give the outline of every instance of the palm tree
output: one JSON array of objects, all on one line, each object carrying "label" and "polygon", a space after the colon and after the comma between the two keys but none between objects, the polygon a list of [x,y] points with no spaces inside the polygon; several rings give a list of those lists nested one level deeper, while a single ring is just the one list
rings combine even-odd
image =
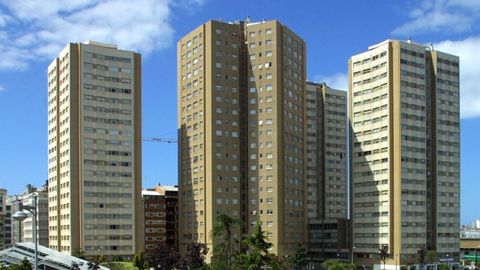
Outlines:
[{"label": "palm tree", "polygon": [[234,233],[239,233],[241,227],[243,223],[240,219],[231,217],[225,214],[221,214],[216,217],[216,223],[211,232],[211,238],[217,240],[219,243],[215,247],[213,251],[213,255],[215,260],[219,263],[225,263],[225,267],[229,270],[232,266],[235,255],[239,250],[239,244],[238,240],[234,239]]}]

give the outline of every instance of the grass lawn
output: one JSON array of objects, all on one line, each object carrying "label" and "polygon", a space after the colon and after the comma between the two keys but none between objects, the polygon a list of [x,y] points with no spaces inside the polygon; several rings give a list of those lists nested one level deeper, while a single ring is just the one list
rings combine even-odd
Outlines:
[{"label": "grass lawn", "polygon": [[132,262],[105,262],[107,263],[102,263],[101,265],[109,268],[112,270],[138,270],[138,268],[134,266]]}]

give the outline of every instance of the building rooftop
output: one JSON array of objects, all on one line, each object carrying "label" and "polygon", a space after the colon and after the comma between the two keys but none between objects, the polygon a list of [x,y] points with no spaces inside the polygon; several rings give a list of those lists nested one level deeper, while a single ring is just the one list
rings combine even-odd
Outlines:
[{"label": "building rooftop", "polygon": [[[80,259],[76,257],[67,255],[55,250],[39,245],[38,246],[38,264],[40,269],[50,269],[69,270],[74,262],[76,263],[81,270],[89,270],[88,261]],[[28,242],[17,243],[4,247],[0,252],[0,265],[6,265],[19,264],[25,257],[33,266],[35,255],[35,248],[34,243]],[[99,270],[110,270],[106,267],[100,266]]]},{"label": "building rooftop", "polygon": [[84,44],[97,46],[102,47],[110,48],[114,49],[118,49],[117,45],[112,44],[104,43],[88,40],[81,43],[83,43]]},{"label": "building rooftop", "polygon": [[386,40],[381,42],[370,46],[369,45],[368,50],[372,50],[376,48],[381,46],[390,42],[395,42],[395,41],[412,44],[426,48],[430,46],[428,45],[422,44],[414,42],[410,39],[406,40],[407,41],[399,40],[388,39]]}]

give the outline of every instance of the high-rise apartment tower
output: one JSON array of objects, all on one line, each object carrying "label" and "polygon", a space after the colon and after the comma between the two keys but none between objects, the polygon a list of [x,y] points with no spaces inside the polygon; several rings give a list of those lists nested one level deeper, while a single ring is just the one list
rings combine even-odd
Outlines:
[{"label": "high-rise apartment tower", "polygon": [[141,56],[135,52],[120,50],[116,46],[93,42],[77,43],[70,43],[60,52],[58,57],[48,66],[48,174],[49,220],[49,247],[69,254],[82,250],[86,255],[129,256],[143,249],[143,205],[141,201]]},{"label": "high-rise apartment tower", "polygon": [[351,57],[349,65],[350,161],[352,233],[354,258],[357,264],[380,264],[379,248],[388,247],[387,265],[398,265],[419,263],[419,249],[434,250],[439,258],[459,258],[459,175],[460,171],[459,124],[459,57],[437,51],[432,47],[406,42],[388,40],[370,47],[367,51]]},{"label": "high-rise apartment tower", "polygon": [[305,164],[304,116],[305,96],[305,43],[299,36],[277,21],[245,22],[228,23],[210,20],[183,37],[177,44],[179,159],[179,248],[184,251],[187,244],[193,242],[206,243],[211,251],[215,243],[209,236],[218,214],[224,213],[244,220],[243,234],[249,233],[257,222],[261,222],[269,242],[273,243],[272,252],[281,256],[293,253],[296,243],[306,243]]},{"label": "high-rise apartment tower", "polygon": [[313,259],[330,258],[341,258],[348,257],[347,206],[347,122],[347,92],[330,88],[324,83],[307,82],[306,89],[305,121],[306,127],[306,198],[309,233],[309,253]]}]

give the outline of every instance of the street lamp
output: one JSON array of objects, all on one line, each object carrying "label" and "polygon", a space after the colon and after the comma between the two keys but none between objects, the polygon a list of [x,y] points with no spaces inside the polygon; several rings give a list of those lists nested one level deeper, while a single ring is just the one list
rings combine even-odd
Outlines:
[{"label": "street lamp", "polygon": [[354,262],[354,257],[353,259],[354,255],[354,251],[356,247],[354,246],[352,246],[350,258],[351,259],[351,263],[353,266]]},{"label": "street lamp", "polygon": [[447,269],[450,270],[449,258],[449,254],[447,252],[446,256],[447,262]]},{"label": "street lamp", "polygon": [[37,195],[33,196],[34,201],[32,206],[28,205],[21,205],[20,207],[20,211],[18,211],[12,215],[12,217],[20,222],[24,221],[27,217],[28,219],[28,214],[23,211],[24,209],[32,214],[33,224],[33,234],[35,250],[34,258],[35,262],[34,261],[35,270],[38,270],[38,251],[37,230]]}]

